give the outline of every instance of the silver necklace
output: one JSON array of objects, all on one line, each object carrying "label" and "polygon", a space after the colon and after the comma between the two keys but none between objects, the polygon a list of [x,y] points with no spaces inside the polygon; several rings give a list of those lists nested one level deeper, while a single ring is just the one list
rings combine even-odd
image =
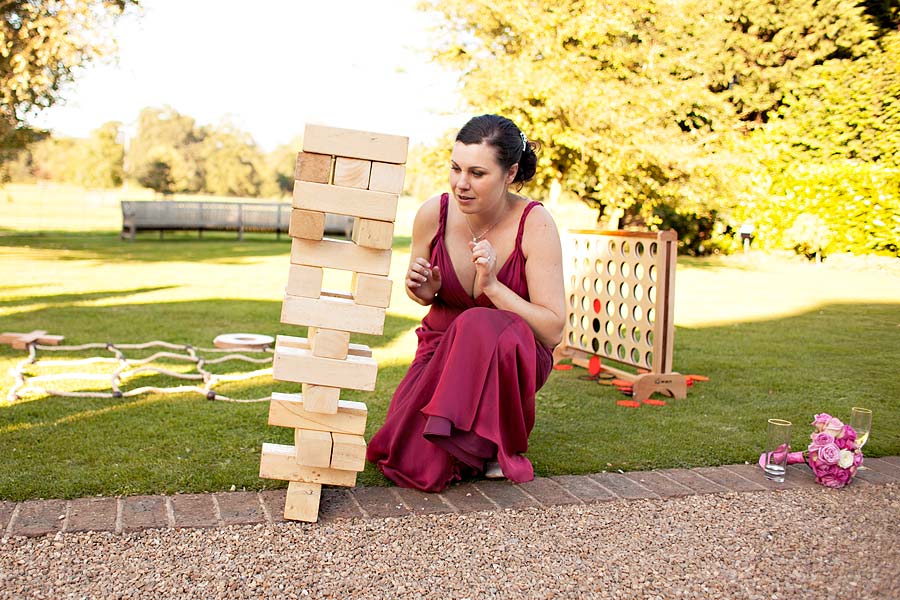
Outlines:
[{"label": "silver necklace", "polygon": [[477,243],[482,239],[500,222],[505,215],[505,209],[498,219],[480,234],[476,235],[475,231],[471,227],[468,220],[468,216],[464,214],[464,218],[467,226],[472,236],[472,242]]}]

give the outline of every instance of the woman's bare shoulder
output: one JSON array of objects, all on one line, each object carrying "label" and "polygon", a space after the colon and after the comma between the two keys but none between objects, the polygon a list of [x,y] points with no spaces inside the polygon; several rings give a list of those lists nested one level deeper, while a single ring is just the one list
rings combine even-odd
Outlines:
[{"label": "woman's bare shoulder", "polygon": [[523,241],[527,241],[529,237],[542,239],[549,235],[557,240],[559,236],[557,226],[551,214],[543,205],[540,204],[531,209],[525,222]]}]

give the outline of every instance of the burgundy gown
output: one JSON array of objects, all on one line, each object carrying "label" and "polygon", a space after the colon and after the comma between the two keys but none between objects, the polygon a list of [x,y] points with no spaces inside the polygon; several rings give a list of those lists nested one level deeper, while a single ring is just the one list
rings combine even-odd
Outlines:
[{"label": "burgundy gown", "polygon": [[[486,461],[496,458],[507,478],[517,483],[531,480],[534,476],[531,462],[524,456],[535,417],[535,393],[545,382],[552,367],[551,351],[538,342],[526,322],[515,313],[495,308],[484,293],[474,299],[461,287],[444,241],[449,195],[441,196],[439,227],[431,244],[431,263],[441,268],[442,286],[417,332],[418,346],[414,361],[393,395],[384,424],[368,443],[367,458],[398,486],[415,488],[429,492],[438,492],[454,481],[483,472]],[[496,276],[499,280],[524,299],[529,300],[521,242],[526,218],[537,202],[531,202],[522,214],[513,251]]]}]

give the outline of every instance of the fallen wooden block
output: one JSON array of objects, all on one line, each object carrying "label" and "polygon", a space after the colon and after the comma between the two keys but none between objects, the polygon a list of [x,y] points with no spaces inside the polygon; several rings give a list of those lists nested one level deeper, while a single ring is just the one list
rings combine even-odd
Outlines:
[{"label": "fallen wooden block", "polygon": [[293,238],[291,249],[291,263],[367,273],[387,276],[390,270],[391,250],[386,250],[362,247],[350,241],[325,239],[320,241]]},{"label": "fallen wooden block", "polygon": [[362,273],[354,273],[351,282],[351,294],[354,302],[361,305],[385,308],[389,306],[392,290],[392,282],[389,278]]},{"label": "fallen wooden block", "polygon": [[7,332],[0,334],[0,344],[10,344],[13,349],[24,350],[32,343],[44,345],[58,345],[64,338],[64,336],[54,335],[47,335],[47,332],[43,330],[35,330],[28,333],[23,333]]},{"label": "fallen wooden block", "polygon": [[363,402],[340,400],[338,406],[338,412],[332,415],[313,412],[306,410],[303,396],[299,394],[287,394],[274,391],[271,396],[268,419],[268,425],[300,429],[304,429],[358,435],[364,435],[367,417],[367,407]]},{"label": "fallen wooden block", "polygon": [[325,224],[325,212],[320,212],[294,208],[291,212],[289,227],[289,236],[293,238],[298,238],[312,240],[322,240],[324,236]]},{"label": "fallen wooden block", "polygon": [[351,236],[352,242],[364,247],[378,249],[384,249],[388,250],[392,248],[394,224],[391,222],[359,218],[355,220]]},{"label": "fallen wooden block", "polygon": [[294,265],[292,264],[289,269],[287,284],[285,290],[287,294],[310,298],[319,298],[322,291],[324,273],[322,268],[303,265]]},{"label": "fallen wooden block", "polygon": [[296,461],[296,452],[294,446],[268,443],[264,443],[262,448],[259,474],[260,478],[352,487],[356,484],[356,472],[326,468],[301,466]]},{"label": "fallen wooden block", "polygon": [[314,327],[309,327],[308,339],[310,343],[313,355],[317,357],[343,360],[348,356],[350,333],[346,331],[333,330]]},{"label": "fallen wooden block", "polygon": [[301,151],[297,156],[294,178],[296,180],[326,184],[330,183],[332,170],[332,156],[328,154],[319,154]]},{"label": "fallen wooden block", "polygon": [[318,512],[321,499],[321,484],[297,482],[292,480],[288,486],[285,504],[284,515],[284,519],[308,522],[317,522],[318,518]]},{"label": "fallen wooden block", "polygon": [[331,433],[317,430],[301,429],[295,429],[295,446],[297,463],[304,466],[313,467],[330,467],[331,461],[333,441]]},{"label": "fallen wooden block", "polygon": [[312,124],[306,124],[303,139],[303,151],[363,159],[389,163],[406,163],[409,139],[405,136],[369,132]]},{"label": "fallen wooden block", "polygon": [[369,190],[390,193],[402,194],[406,168],[404,165],[384,163],[380,162],[373,162],[371,165],[371,171],[369,185]]},{"label": "fallen wooden block", "polygon": [[332,181],[333,185],[347,187],[362,189],[368,189],[371,168],[372,164],[371,161],[338,156],[335,160],[334,174]]},{"label": "fallen wooden block", "polygon": [[355,304],[353,300],[328,296],[323,293],[319,300],[286,294],[282,305],[281,322],[287,324],[309,326],[367,334],[379,335],[383,333],[384,322],[386,313],[384,308]]},{"label": "fallen wooden block", "polygon": [[332,434],[333,442],[332,447],[331,468],[335,469],[355,471],[363,471],[365,467],[366,455],[366,440],[360,435],[355,435],[336,433]]},{"label": "fallen wooden block", "polygon": [[389,193],[299,181],[295,181],[293,190],[292,203],[293,208],[386,221],[394,221],[396,217],[399,195],[395,193]]},{"label": "fallen wooden block", "polygon": [[273,362],[273,378],[279,381],[285,381],[361,390],[374,390],[377,376],[377,362],[371,358],[349,355],[343,360],[316,357],[310,350],[276,346]]}]

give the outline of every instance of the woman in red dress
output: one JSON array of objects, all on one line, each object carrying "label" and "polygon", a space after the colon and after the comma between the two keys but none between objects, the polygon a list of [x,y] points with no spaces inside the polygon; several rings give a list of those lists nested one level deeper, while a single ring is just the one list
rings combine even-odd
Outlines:
[{"label": "woman in red dress", "polygon": [[552,366],[551,350],[560,342],[564,326],[565,310],[561,244],[555,223],[543,206],[510,191],[510,185],[525,183],[534,176],[537,160],[533,145],[511,120],[495,115],[482,115],[471,120],[459,131],[450,157],[450,192],[431,198],[422,205],[414,219],[410,263],[405,282],[409,298],[431,308],[417,330],[418,346],[413,364],[393,395],[385,423],[368,444],[367,458],[397,485],[435,493],[463,477],[481,474],[522,482],[534,479],[532,464],[524,457],[535,416],[535,392],[545,383]]}]

